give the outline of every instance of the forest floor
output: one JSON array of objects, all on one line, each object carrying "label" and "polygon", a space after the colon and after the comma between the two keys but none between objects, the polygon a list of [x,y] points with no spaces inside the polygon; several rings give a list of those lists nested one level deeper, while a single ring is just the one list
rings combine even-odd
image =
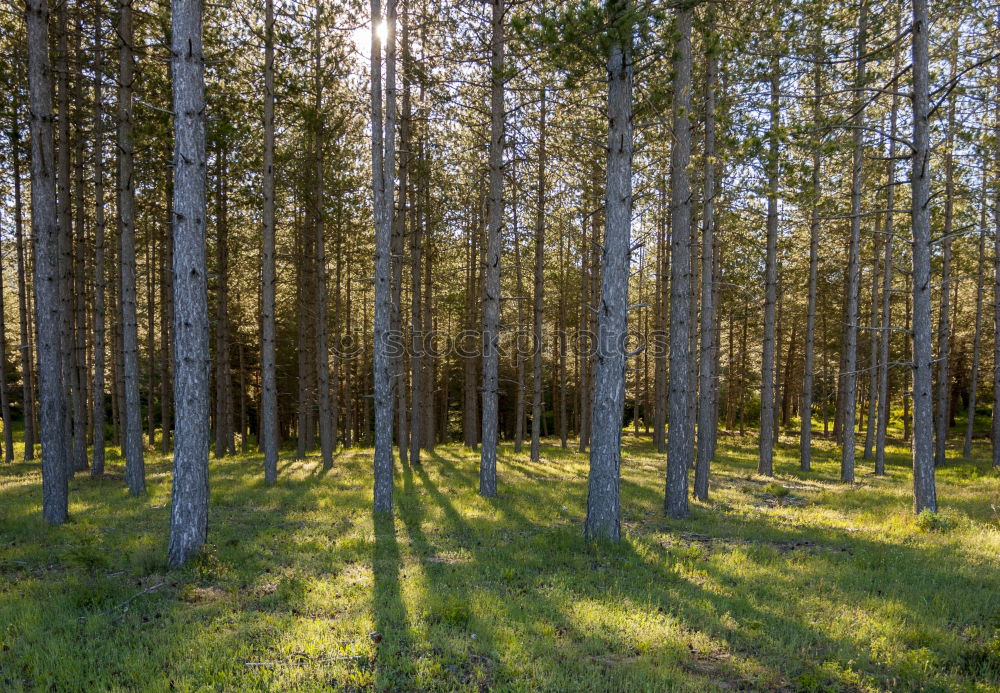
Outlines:
[{"label": "forest floor", "polygon": [[859,482],[841,485],[835,447],[819,440],[813,473],[798,472],[795,439],[783,439],[773,481],[755,475],[755,437],[722,437],[709,503],[693,503],[689,520],[668,520],[661,511],[665,462],[648,441],[625,435],[622,485],[625,540],[616,546],[588,544],[580,537],[586,499],[587,457],[546,443],[540,464],[504,445],[499,460],[499,500],[478,497],[478,455],[457,446],[440,446],[418,467],[396,467],[396,518],[372,520],[370,450],[346,450],[325,473],[314,455],[302,461],[282,456],[278,485],[265,487],[260,456],[212,461],[209,548],[187,568],[168,572],[164,565],[169,516],[170,461],[148,454],[148,497],[133,499],[124,490],[119,459],[111,460],[104,480],[80,474],[71,483],[70,523],[47,528],[40,516],[40,479],[37,464],[0,465],[0,687],[4,690],[249,690],[866,691],[1000,691],[1000,473],[989,467],[987,447],[978,447],[974,461],[954,461],[938,471],[939,516],[912,516],[907,450],[893,447],[886,478],[876,478],[859,458]]}]

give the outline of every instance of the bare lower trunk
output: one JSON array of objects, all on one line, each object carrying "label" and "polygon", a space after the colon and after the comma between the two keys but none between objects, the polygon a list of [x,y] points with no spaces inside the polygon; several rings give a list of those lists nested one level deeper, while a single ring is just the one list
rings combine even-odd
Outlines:
[{"label": "bare lower trunk", "polygon": [[608,144],[605,205],[605,234],[602,258],[603,269],[598,317],[598,337],[594,387],[594,401],[586,518],[584,532],[589,539],[620,540],[620,493],[621,433],[624,399],[625,359],[624,347],[626,335],[632,199],[631,179],[633,150],[632,97],[633,66],[630,36],[612,36],[608,52]]},{"label": "bare lower trunk", "polygon": [[930,160],[929,123],[930,111],[928,61],[928,23],[927,0],[913,0],[912,48],[914,148],[911,160],[912,214],[913,249],[912,254],[913,308],[913,454],[914,510],[918,513],[924,510],[937,511],[933,450],[931,308],[930,244],[931,240],[930,215]]},{"label": "bare lower trunk", "polygon": [[867,3],[862,0],[861,5],[856,48],[856,70],[855,79],[856,95],[854,103],[852,184],[851,182],[851,225],[846,274],[846,313],[842,399],[843,407],[841,471],[841,481],[852,483],[855,477],[855,439],[857,371],[857,331],[859,295],[859,267],[861,212],[863,150],[864,103],[861,91],[865,85],[865,63],[867,23]]},{"label": "bare lower trunk", "polygon": [[66,439],[63,434],[66,408],[61,381],[62,359],[60,336],[62,312],[59,270],[59,231],[56,209],[52,120],[51,69],[48,52],[48,9],[46,0],[28,0],[26,7],[28,51],[28,72],[32,163],[31,170],[31,199],[37,321],[42,450],[42,509],[44,519],[50,524],[61,524],[67,520],[68,498],[68,472]]},{"label": "bare lower trunk", "polygon": [[262,386],[259,432],[263,444],[265,483],[274,483],[277,478],[278,436],[275,334],[275,291],[276,287],[275,262],[274,133],[274,15],[273,0],[266,0],[265,34],[264,113],[263,204],[262,304],[261,382]]},{"label": "bare lower trunk", "polygon": [[205,254],[206,180],[204,74],[204,58],[202,48],[202,3],[198,0],[171,0],[174,133],[174,206],[173,219],[174,241],[173,264],[174,288],[174,359],[175,447],[168,562],[171,567],[182,565],[200,549],[206,540],[208,512],[209,392],[210,372],[206,258]]},{"label": "bare lower trunk", "polygon": [[119,25],[120,53],[118,145],[119,159],[118,187],[119,211],[118,217],[120,248],[119,254],[121,291],[121,331],[123,364],[125,428],[124,432],[125,480],[132,495],[145,494],[145,477],[137,344],[135,228],[134,201],[133,126],[132,121],[134,60],[132,47],[133,37],[131,0],[119,0]]},{"label": "bare lower trunk", "polygon": [[670,333],[667,450],[667,468],[665,510],[671,517],[685,517],[688,513],[688,467],[693,460],[694,422],[690,416],[689,401],[697,395],[691,389],[691,361],[690,334],[693,327],[690,321],[691,287],[691,198],[689,170],[691,139],[690,119],[692,58],[691,53],[691,37],[693,10],[688,6],[677,11],[674,52],[673,143],[671,159],[671,220]]},{"label": "bare lower trunk", "polygon": [[[382,112],[381,48],[377,32],[373,31],[371,55],[371,88],[373,179],[374,204],[376,216],[375,262],[374,383],[375,434],[373,510],[377,513],[391,513],[393,508],[392,391],[392,356],[389,350],[391,306],[391,231],[395,173],[396,81],[395,54],[396,0],[388,0],[386,14],[385,119]],[[373,27],[381,15],[380,0],[371,0],[371,13]]]},{"label": "bare lower trunk", "polygon": [[496,471],[498,432],[498,363],[500,276],[501,230],[504,203],[503,194],[503,153],[505,137],[504,88],[504,0],[492,0],[491,119],[489,150],[489,180],[487,217],[487,242],[483,298],[482,433],[479,493],[485,497],[495,497],[497,493]]},{"label": "bare lower trunk", "polygon": [[717,77],[717,54],[712,44],[715,40],[714,13],[710,17],[706,32],[707,54],[705,97],[704,212],[702,223],[701,332],[701,348],[699,356],[699,368],[702,394],[698,403],[698,435],[695,483],[695,496],[701,500],[708,500],[709,470],[715,434],[714,426],[715,420],[714,376],[713,359],[715,352],[714,238],[715,156],[715,84]]},{"label": "bare lower trunk", "polygon": [[764,330],[761,375],[761,401],[758,472],[769,477],[773,475],[774,419],[774,402],[776,301],[777,297],[777,257],[779,152],[780,142],[778,131],[780,124],[780,58],[774,56],[771,63],[770,128],[769,138],[770,142],[767,165],[768,188],[767,201],[767,232],[765,258],[765,285]]},{"label": "bare lower trunk", "polygon": [[985,237],[986,215],[986,200],[984,199],[981,208],[981,219],[979,235],[976,295],[976,305],[972,361],[969,388],[969,400],[966,427],[963,448],[963,457],[967,459],[971,457],[971,451],[975,420],[977,392],[979,378],[983,300],[983,287],[985,267]]},{"label": "bare lower trunk", "polygon": [[[36,440],[35,412],[34,364],[31,334],[26,281],[26,264],[23,225],[21,182],[20,130],[17,121],[17,109],[15,105],[14,120],[10,136],[13,173],[15,232],[17,260],[18,305],[20,332],[20,344],[19,349],[22,383],[24,426],[24,461],[34,460],[34,448]],[[100,179],[95,168],[95,179]]]},{"label": "bare lower trunk", "polygon": [[541,427],[543,414],[542,373],[544,286],[544,252],[546,181],[545,173],[546,163],[546,91],[544,87],[540,90],[539,119],[539,139],[536,204],[534,262],[533,331],[532,356],[532,416],[530,458],[533,461],[540,461],[540,447]]}]

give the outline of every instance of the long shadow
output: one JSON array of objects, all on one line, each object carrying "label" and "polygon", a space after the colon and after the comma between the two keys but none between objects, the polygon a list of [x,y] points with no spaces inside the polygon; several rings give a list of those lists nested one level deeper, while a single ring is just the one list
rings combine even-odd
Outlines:
[{"label": "long shadow", "polygon": [[395,520],[393,514],[373,513],[373,524],[375,535],[372,558],[374,581],[373,608],[375,617],[376,632],[371,636],[376,644],[375,682],[377,690],[400,690],[409,689],[413,681],[413,673],[411,665],[409,625],[400,585],[401,559],[396,533]]}]

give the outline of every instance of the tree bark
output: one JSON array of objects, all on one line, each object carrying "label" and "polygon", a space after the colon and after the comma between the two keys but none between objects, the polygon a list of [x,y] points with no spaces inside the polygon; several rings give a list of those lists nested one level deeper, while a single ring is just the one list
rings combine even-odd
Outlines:
[{"label": "tree bark", "polygon": [[708,499],[711,454],[714,446],[715,401],[712,395],[714,379],[713,359],[715,348],[714,259],[715,191],[715,129],[716,85],[718,66],[714,13],[710,8],[705,38],[706,47],[704,177],[704,210],[702,222],[701,345],[699,357],[699,369],[702,394],[698,402],[697,455],[694,492],[697,498],[703,501]]},{"label": "tree bark", "polygon": [[771,59],[769,151],[767,155],[767,221],[765,263],[765,290],[764,333],[761,371],[762,375],[758,474],[773,476],[775,355],[776,350],[775,337],[777,286],[778,179],[779,175],[780,121],[780,58],[776,56]]},{"label": "tree bark", "polygon": [[546,179],[545,173],[547,161],[546,156],[546,90],[544,86],[540,89],[539,118],[539,139],[537,179],[535,231],[534,268],[532,371],[532,415],[530,459],[536,462],[540,460],[540,442],[543,411],[542,374],[544,287],[544,249],[545,227]]},{"label": "tree bark", "polygon": [[200,549],[206,540],[209,492],[208,467],[209,438],[208,411],[210,371],[206,259],[205,255],[206,175],[204,75],[204,57],[202,47],[202,0],[171,0],[172,30],[171,45],[174,117],[174,241],[173,264],[174,288],[174,359],[175,447],[168,563],[171,568],[182,565]]},{"label": "tree bark", "polygon": [[[595,369],[587,507],[584,534],[589,539],[601,539],[616,542],[620,539],[620,490],[621,434],[624,400],[625,361],[632,196],[631,178],[633,149],[632,92],[633,65],[630,32],[622,31],[620,36],[613,32],[608,50],[607,75],[608,143],[605,206],[605,235],[602,256],[603,267],[598,315],[598,339]],[[627,3],[618,6],[622,12],[627,11]]]},{"label": "tree bark", "polygon": [[927,0],[913,0],[912,47],[913,103],[913,151],[911,159],[912,216],[913,348],[913,462],[914,510],[918,513],[924,510],[937,511],[933,450],[931,313],[930,238],[930,160],[929,123],[930,113],[928,55],[928,36],[929,26]]},{"label": "tree bark", "polygon": [[673,71],[673,145],[671,155],[671,220],[670,333],[667,450],[667,471],[664,509],[671,516],[677,518],[688,515],[688,467],[693,460],[694,423],[690,416],[689,400],[697,395],[691,391],[692,354],[690,349],[691,257],[691,195],[689,171],[691,139],[690,121],[692,57],[691,52],[692,10],[689,5],[677,10],[676,20]]},{"label": "tree bark", "polygon": [[391,513],[393,508],[392,406],[393,402],[392,357],[389,348],[391,309],[391,232],[395,169],[396,87],[395,48],[396,0],[388,0],[386,14],[385,119],[382,110],[382,70],[381,47],[375,27],[381,16],[380,0],[371,0],[372,33],[371,58],[372,162],[374,203],[376,218],[375,269],[374,361],[375,442],[374,461],[374,488],[373,505],[375,513]]},{"label": "tree bark", "polygon": [[260,429],[264,453],[264,467],[265,483],[272,484],[277,481],[278,433],[278,423],[275,332],[275,293],[276,287],[275,252],[274,147],[275,143],[274,100],[274,15],[273,0],[265,0],[265,46],[264,101],[263,208],[262,290],[262,343],[261,347],[262,383]]},{"label": "tree bark", "polygon": [[504,88],[504,17],[505,9],[504,0],[492,0],[491,75],[491,119],[489,149],[489,170],[487,220],[487,242],[483,299],[482,431],[482,443],[480,451],[480,494],[485,497],[495,497],[497,493],[496,471],[498,428],[498,362],[501,232],[504,206],[503,189],[503,153],[505,138]]},{"label": "tree bark", "polygon": [[119,0],[119,51],[120,59],[118,119],[118,145],[119,161],[118,184],[119,212],[118,217],[120,248],[119,254],[120,272],[121,331],[123,364],[125,429],[124,433],[125,479],[130,492],[134,495],[145,494],[145,478],[137,345],[135,230],[134,200],[133,127],[132,121],[134,60],[132,44],[134,39],[132,17],[132,0]]},{"label": "tree bark", "polygon": [[857,371],[857,326],[859,311],[859,265],[863,158],[864,150],[864,96],[866,55],[867,17],[868,6],[866,0],[861,0],[856,48],[855,87],[853,130],[853,155],[851,193],[851,225],[846,273],[846,314],[842,400],[843,404],[841,481],[853,484],[855,476],[855,438]]},{"label": "tree bark", "polygon": [[20,128],[17,118],[17,104],[15,104],[10,138],[13,173],[15,238],[17,259],[18,308],[19,313],[20,341],[19,351],[21,368],[24,424],[24,461],[32,461],[34,457],[34,449],[36,440],[35,409],[34,363],[30,322],[26,282],[26,265],[23,223],[21,180]]},{"label": "tree bark", "polygon": [[985,267],[985,249],[986,201],[985,194],[981,206],[981,219],[978,243],[978,255],[976,293],[976,304],[972,359],[969,388],[967,418],[963,449],[963,458],[967,459],[971,458],[972,439],[974,430],[980,362],[982,318],[983,306],[983,286]]}]

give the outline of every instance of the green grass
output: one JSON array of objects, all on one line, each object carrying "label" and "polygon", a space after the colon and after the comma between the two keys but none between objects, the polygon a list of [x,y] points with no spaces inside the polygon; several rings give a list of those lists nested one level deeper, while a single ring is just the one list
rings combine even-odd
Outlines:
[{"label": "green grass", "polygon": [[952,463],[938,472],[941,513],[930,518],[912,516],[906,450],[892,448],[886,479],[872,476],[865,462],[853,487],[841,485],[835,447],[819,440],[813,473],[798,472],[794,439],[779,445],[774,481],[755,475],[755,438],[722,438],[713,472],[710,503],[693,503],[690,520],[668,520],[661,511],[665,458],[626,434],[622,472],[624,541],[616,546],[587,544],[580,536],[586,498],[587,457],[546,445],[538,464],[504,446],[500,456],[500,499],[491,501],[477,497],[478,455],[456,446],[439,447],[419,468],[397,468],[395,519],[371,518],[370,450],[346,451],[325,474],[316,459],[281,459],[279,485],[264,487],[260,457],[213,461],[209,548],[184,570],[167,571],[164,564],[169,511],[170,461],[149,455],[149,496],[133,500],[124,490],[119,459],[111,460],[106,480],[79,475],[71,483],[71,523],[54,529],[42,523],[37,465],[0,465],[0,689],[14,691],[250,690],[871,691],[1000,691],[1000,478],[979,446],[976,461]]}]

